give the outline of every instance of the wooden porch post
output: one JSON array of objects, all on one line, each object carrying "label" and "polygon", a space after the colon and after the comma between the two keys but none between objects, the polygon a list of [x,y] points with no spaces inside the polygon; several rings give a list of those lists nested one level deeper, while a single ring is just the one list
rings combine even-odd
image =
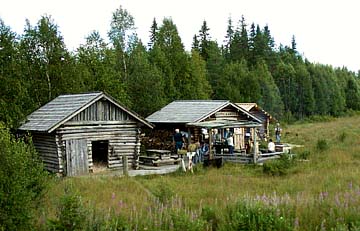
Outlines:
[{"label": "wooden porch post", "polygon": [[192,144],[191,143],[191,131],[189,126],[188,128],[188,145]]},{"label": "wooden porch post", "polygon": [[212,150],[213,146],[212,148],[212,130],[210,127],[209,132],[209,160],[213,159],[212,156],[213,155]]},{"label": "wooden porch post", "polygon": [[253,150],[254,148],[253,159],[255,165],[257,161],[257,138],[256,129],[254,126],[253,130],[254,128],[254,145]]}]

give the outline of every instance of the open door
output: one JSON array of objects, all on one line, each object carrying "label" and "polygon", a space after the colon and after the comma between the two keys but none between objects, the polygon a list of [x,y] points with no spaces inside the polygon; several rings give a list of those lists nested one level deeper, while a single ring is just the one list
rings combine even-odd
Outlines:
[{"label": "open door", "polygon": [[83,139],[79,139],[81,140],[67,140],[65,144],[66,146],[66,168],[67,166],[66,172],[67,176],[70,176],[83,175],[88,173],[88,162],[87,145],[87,141]]},{"label": "open door", "polygon": [[92,153],[93,167],[93,171],[96,172],[101,171],[107,169],[108,165],[109,145],[109,141],[107,140],[103,140],[99,141],[92,141]]}]

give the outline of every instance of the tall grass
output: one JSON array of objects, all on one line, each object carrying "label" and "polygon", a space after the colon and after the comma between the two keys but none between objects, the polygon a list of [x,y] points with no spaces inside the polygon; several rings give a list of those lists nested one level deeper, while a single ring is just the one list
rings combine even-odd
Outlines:
[{"label": "tall grass", "polygon": [[[39,229],[43,228],[49,219],[57,219],[59,207],[55,206],[64,195],[64,188],[71,184],[81,198],[83,208],[88,212],[84,229],[99,230],[103,229],[136,230],[229,230],[241,228],[247,230],[353,230],[360,229],[360,153],[360,116],[355,116],[321,122],[290,125],[284,129],[282,141],[304,146],[292,151],[300,156],[305,156],[306,161],[296,161],[286,174],[269,175],[264,173],[262,166],[227,164],[220,169],[197,167],[193,174],[177,173],[160,176],[148,176],[129,178],[92,176],[88,177],[59,179],[54,182],[52,187],[44,199],[43,206],[39,206]],[[318,148],[320,140],[326,140],[326,149]]]}]

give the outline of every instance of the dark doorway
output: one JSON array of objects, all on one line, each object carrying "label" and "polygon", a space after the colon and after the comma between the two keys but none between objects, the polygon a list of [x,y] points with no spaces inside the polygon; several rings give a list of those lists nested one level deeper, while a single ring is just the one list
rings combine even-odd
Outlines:
[{"label": "dark doorway", "polygon": [[107,140],[103,140],[101,141],[92,141],[92,157],[94,169],[95,170],[99,168],[106,168],[108,163],[108,153],[109,141]]}]

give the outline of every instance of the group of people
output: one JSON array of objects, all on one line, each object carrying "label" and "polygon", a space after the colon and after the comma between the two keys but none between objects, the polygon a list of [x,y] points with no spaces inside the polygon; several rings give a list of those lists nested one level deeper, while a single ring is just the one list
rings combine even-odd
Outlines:
[{"label": "group of people", "polygon": [[229,154],[233,154],[234,152],[234,139],[233,134],[230,130],[229,128],[226,128],[224,132],[223,138],[216,128],[213,131],[213,139],[212,139],[214,146],[215,144],[215,149],[216,153],[221,153],[221,148],[222,146],[226,146],[228,148],[229,152]]},{"label": "group of people", "polygon": [[[209,146],[206,142],[202,141],[195,143],[196,149],[191,151],[197,152],[196,153],[193,158],[193,161],[194,163],[203,162],[204,158],[209,154]],[[175,132],[173,136],[173,141],[176,153],[178,153],[178,151],[184,148],[185,141],[185,137],[182,134],[179,129],[175,129]]]},{"label": "group of people", "polygon": [[[212,138],[213,145],[215,145],[216,153],[221,153],[221,145],[225,145],[228,149],[230,154],[234,154],[234,137],[232,133],[228,127],[224,132],[223,136],[219,133],[217,129],[213,129],[213,134],[211,134]],[[197,153],[197,161],[203,161],[205,156],[209,155],[209,145],[202,139],[197,145],[196,151]],[[175,133],[173,136],[173,140],[176,152],[179,150],[184,148],[185,139],[179,129],[175,129]],[[275,129],[276,143],[280,143],[282,130],[279,123],[277,123]],[[269,139],[268,148],[268,152],[275,152],[275,144],[272,139]],[[251,145],[251,138],[249,138],[248,141],[247,153],[250,153]]]}]

